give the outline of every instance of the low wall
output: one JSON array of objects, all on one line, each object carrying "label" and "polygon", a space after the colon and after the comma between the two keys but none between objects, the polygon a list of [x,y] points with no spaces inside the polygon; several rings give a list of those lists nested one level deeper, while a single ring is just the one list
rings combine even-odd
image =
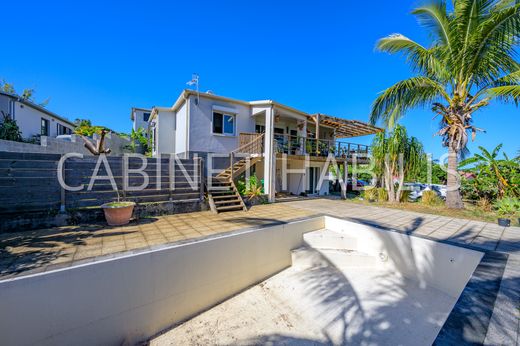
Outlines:
[{"label": "low wall", "polygon": [[0,282],[0,345],[91,345],[96,344],[111,345],[132,344],[142,341],[179,322],[185,320],[259,282],[291,265],[291,250],[302,245],[304,233],[324,228],[324,219],[320,217],[312,219],[254,230],[245,231],[182,245],[171,246],[156,250],[34,275]]},{"label": "low wall", "polygon": [[[73,152],[88,155],[92,155],[84,146],[84,142],[82,138],[76,135],[71,135],[71,141],[67,141],[51,137],[43,136],[40,139],[41,144],[34,144],[4,140],[0,140],[0,151],[9,152],[32,153],[60,154],[71,153]],[[130,140],[111,133],[108,133],[105,138],[105,147],[111,149],[111,155],[121,155],[128,152],[130,152],[124,147],[130,144]],[[94,136],[94,141],[99,137],[96,133]]]}]

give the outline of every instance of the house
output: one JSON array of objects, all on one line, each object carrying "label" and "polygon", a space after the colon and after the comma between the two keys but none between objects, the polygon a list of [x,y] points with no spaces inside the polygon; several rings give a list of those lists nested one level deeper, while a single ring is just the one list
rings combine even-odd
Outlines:
[{"label": "house", "polygon": [[[39,135],[43,136],[54,137],[61,135],[65,135],[72,134],[75,125],[69,120],[54,113],[43,107],[21,98],[17,95],[6,93],[0,91],[0,114],[8,115],[16,121],[23,138],[28,138]],[[0,122],[3,121],[3,117],[0,117]]]},{"label": "house", "polygon": [[[133,124],[132,127],[133,130],[136,131],[140,128],[142,128],[146,130],[148,129],[148,122],[151,114],[151,110],[149,109],[133,107],[131,110],[130,120],[131,119]],[[148,137],[148,131],[145,131],[145,136]]]},{"label": "house", "polygon": [[[339,164],[345,165],[358,157],[366,162],[368,155],[368,146],[347,143],[341,139],[372,134],[382,130],[374,126],[355,120],[347,120],[321,114],[310,114],[271,100],[245,101],[184,89],[172,107],[153,107],[149,122],[154,156],[173,153],[185,158],[191,158],[196,154],[214,168],[227,168],[215,177],[229,185],[231,190],[235,190],[234,179],[243,172],[246,161],[254,165],[252,169],[264,183],[264,190],[270,201],[274,201],[276,192],[284,192],[296,195],[305,194],[328,194],[330,184],[318,184],[325,163],[331,154]],[[232,196],[213,196],[209,193],[210,201],[232,210],[239,208],[238,200],[236,205],[225,203],[225,199]],[[215,154],[219,156],[220,164],[214,160]],[[215,175],[213,171],[207,170],[208,174]]]}]

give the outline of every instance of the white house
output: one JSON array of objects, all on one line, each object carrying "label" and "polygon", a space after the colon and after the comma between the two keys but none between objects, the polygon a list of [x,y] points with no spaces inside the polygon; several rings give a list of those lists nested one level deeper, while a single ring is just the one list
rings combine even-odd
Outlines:
[{"label": "white house", "polygon": [[[143,108],[133,107],[131,111],[130,119],[132,120],[132,127],[134,131],[136,131],[140,128],[142,128],[146,130],[148,129],[148,122],[151,114],[151,110]],[[148,132],[146,131],[145,135],[148,137]]]},{"label": "white house", "polygon": [[[244,159],[249,159],[254,165],[255,174],[264,181],[264,190],[270,200],[274,200],[276,192],[285,192],[297,195],[302,193],[311,194],[326,194],[329,190],[328,184],[322,184],[321,189],[316,189],[322,168],[330,153],[341,165],[352,159],[353,154],[368,154],[368,147],[347,143],[338,139],[374,134],[381,129],[362,122],[337,118],[321,114],[310,114],[276,102],[271,100],[245,101],[189,90],[184,90],[172,107],[153,107],[149,121],[150,131],[152,135],[153,155],[173,153],[188,158],[196,154],[207,161],[209,154],[219,154],[223,156],[220,160],[220,168],[230,167],[216,177],[228,179],[234,189],[234,180],[243,170]],[[233,206],[220,201],[226,207],[233,211]],[[212,166],[219,166],[215,161]]]},{"label": "white house", "polygon": [[[60,135],[72,134],[75,125],[69,120],[54,113],[43,107],[23,99],[18,96],[0,91],[0,111],[14,119],[17,123],[23,138],[28,138],[39,135],[53,137]],[[0,115],[0,122],[4,120]]]}]

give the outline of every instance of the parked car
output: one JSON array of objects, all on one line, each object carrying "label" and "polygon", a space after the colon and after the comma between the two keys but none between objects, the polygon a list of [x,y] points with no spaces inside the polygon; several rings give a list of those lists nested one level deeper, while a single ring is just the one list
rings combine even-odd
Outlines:
[{"label": "parked car", "polygon": [[411,201],[415,201],[421,197],[423,192],[426,187],[426,185],[419,183],[404,183],[403,186],[405,190],[407,190],[411,191],[410,193],[409,200]]}]

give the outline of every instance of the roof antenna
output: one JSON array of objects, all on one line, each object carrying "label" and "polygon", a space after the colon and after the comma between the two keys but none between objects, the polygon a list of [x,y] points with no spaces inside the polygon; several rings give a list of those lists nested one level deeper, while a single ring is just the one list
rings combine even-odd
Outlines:
[{"label": "roof antenna", "polygon": [[189,86],[193,86],[194,85],[196,86],[196,90],[197,96],[196,105],[199,105],[200,96],[199,93],[199,76],[196,72],[192,74],[192,78],[189,82],[185,83]]}]

